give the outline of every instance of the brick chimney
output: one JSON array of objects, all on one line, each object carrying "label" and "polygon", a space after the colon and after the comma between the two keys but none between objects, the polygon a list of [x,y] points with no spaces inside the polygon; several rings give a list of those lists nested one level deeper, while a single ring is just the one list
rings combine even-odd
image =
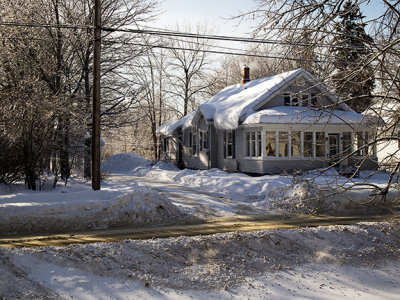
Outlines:
[{"label": "brick chimney", "polygon": [[243,66],[241,76],[242,74],[241,82],[242,87],[245,83],[246,83],[250,81],[250,68],[247,66]]}]

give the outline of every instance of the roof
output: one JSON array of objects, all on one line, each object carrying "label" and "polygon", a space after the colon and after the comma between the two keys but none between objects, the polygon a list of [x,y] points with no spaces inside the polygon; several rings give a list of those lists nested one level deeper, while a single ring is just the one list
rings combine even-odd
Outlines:
[{"label": "roof", "polygon": [[368,116],[351,111],[333,110],[328,108],[326,109],[316,109],[308,107],[284,106],[275,107],[256,112],[245,118],[242,124],[286,124],[290,123],[301,124],[346,124],[348,125],[367,124],[374,121]]},{"label": "roof", "polygon": [[[295,70],[276,75],[254,80],[243,85],[237,84],[229,86],[222,90],[210,99],[199,106],[195,114],[202,114],[207,121],[213,121],[215,127],[219,129],[228,130],[236,129],[239,125],[239,121],[254,122],[263,122],[267,116],[270,116],[271,110],[261,111],[257,111],[262,105],[272,99],[276,92],[287,84],[297,76],[302,75],[325,91],[327,96],[331,98],[333,103],[338,103],[339,108],[354,113],[348,106],[339,101],[338,97],[327,89],[324,85],[317,81],[311,74],[300,68]],[[166,135],[171,135],[180,125],[184,128],[191,126],[194,115],[182,122],[181,119],[176,122],[167,124],[159,128],[157,132]],[[285,120],[292,122],[291,116],[287,115]],[[309,121],[315,120],[312,117]],[[265,117],[262,117],[264,111]]]},{"label": "roof", "polygon": [[191,122],[195,115],[196,111],[195,111],[191,113],[178,120],[173,122],[167,123],[159,127],[156,132],[157,134],[161,134],[167,136],[171,136],[176,135],[178,134],[178,130],[182,127],[186,127],[190,126]]},{"label": "roof", "polygon": [[216,127],[222,129],[236,129],[238,126],[239,120],[243,115],[250,114],[254,112],[252,108],[267,98],[286,83],[304,71],[303,69],[300,69],[251,81],[242,86],[243,85],[238,84],[227,87],[203,104],[199,106],[199,109],[207,120],[213,120]]}]

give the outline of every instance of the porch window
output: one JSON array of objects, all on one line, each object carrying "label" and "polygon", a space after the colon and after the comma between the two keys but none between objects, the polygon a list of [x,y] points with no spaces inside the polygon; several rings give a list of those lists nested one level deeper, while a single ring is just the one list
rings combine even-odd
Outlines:
[{"label": "porch window", "polygon": [[300,157],[301,149],[301,145],[300,132],[292,132],[291,135],[291,156],[294,157]]},{"label": "porch window", "polygon": [[316,132],[316,157],[325,157],[325,133],[323,132]]},{"label": "porch window", "polygon": [[365,144],[364,153],[367,157],[369,154],[370,146],[368,145],[370,141],[370,137],[369,132],[364,132],[364,142]]},{"label": "porch window", "polygon": [[343,132],[342,141],[342,148],[343,156],[345,156],[349,155],[352,151],[352,145],[351,132]]},{"label": "porch window", "polygon": [[267,131],[266,134],[266,156],[271,156],[275,157],[276,155],[276,135],[274,131]]},{"label": "porch window", "polygon": [[246,132],[246,156],[251,157],[260,157],[262,152],[262,150],[261,152],[262,146],[261,131],[254,131],[250,132]]},{"label": "porch window", "polygon": [[357,150],[356,153],[356,155],[362,156],[364,153],[363,147],[364,143],[363,133],[361,132],[357,132],[355,136],[355,146]]},{"label": "porch window", "polygon": [[304,132],[304,138],[303,155],[305,157],[312,157],[313,155],[313,132]]},{"label": "porch window", "polygon": [[288,136],[289,136],[288,132],[279,132],[278,141],[278,156],[281,157],[287,157],[289,156],[288,152],[289,148],[288,143]]}]

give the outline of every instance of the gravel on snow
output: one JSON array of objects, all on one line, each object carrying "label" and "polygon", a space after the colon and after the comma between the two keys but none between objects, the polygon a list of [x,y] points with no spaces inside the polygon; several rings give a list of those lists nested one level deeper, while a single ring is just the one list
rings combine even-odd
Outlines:
[{"label": "gravel on snow", "polygon": [[[8,263],[0,268],[1,274],[8,284],[6,289],[3,283],[0,290],[0,296],[8,298],[13,289],[19,295],[26,291],[26,285],[19,285],[20,279],[25,277],[17,272],[19,259],[27,255],[34,257],[42,263],[51,263],[64,268],[73,268],[94,275],[125,280],[139,281],[145,286],[183,290],[221,290],[238,287],[274,275],[290,276],[290,272],[295,273],[300,269],[311,268],[316,265],[332,265],[359,268],[378,269],[386,263],[400,259],[400,224],[392,223],[362,223],[355,225],[332,226],[287,230],[283,229],[253,232],[235,232],[205,236],[144,240],[127,240],[117,243],[101,243],[55,247],[15,249],[0,249],[0,258]],[[39,296],[43,293],[53,293],[35,284],[35,296]]]}]

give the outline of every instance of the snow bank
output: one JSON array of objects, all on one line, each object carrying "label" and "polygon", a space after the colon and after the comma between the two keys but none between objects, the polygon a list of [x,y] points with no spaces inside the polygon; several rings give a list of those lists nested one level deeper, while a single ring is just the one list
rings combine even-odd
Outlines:
[{"label": "snow bank", "polygon": [[[253,177],[240,173],[227,173],[219,169],[203,170],[162,170],[155,168],[143,168],[134,172],[134,176],[150,177],[160,181],[183,185],[205,191],[224,195],[237,202],[241,202],[254,208],[269,211],[277,210],[294,213],[347,215],[353,213],[365,213],[372,210],[381,210],[375,201],[371,201],[374,191],[372,187],[365,185],[355,188],[349,189],[353,184],[374,184],[380,187],[385,187],[389,174],[382,173],[369,177],[369,173],[364,172],[360,178],[350,180],[346,177],[342,177],[333,169],[321,174],[322,170],[315,170],[301,176],[268,175],[257,177]],[[399,206],[400,196],[400,189],[394,184],[384,203],[381,203],[381,208],[392,206]]]},{"label": "snow bank", "polygon": [[102,166],[102,170],[108,173],[126,173],[131,171],[139,166],[149,166],[151,163],[151,161],[140,156],[135,154],[127,153],[123,153],[121,154],[117,154],[110,157],[103,161]]},{"label": "snow bank", "polygon": [[[366,223],[348,226],[333,226],[287,230],[282,229],[252,232],[236,232],[203,236],[145,240],[126,240],[119,243],[101,243],[27,249],[0,250],[1,254],[10,256],[9,252],[16,254],[14,259],[23,269],[32,264],[32,272],[44,265],[48,266],[34,276],[38,282],[46,282],[49,288],[56,286],[64,292],[67,288],[60,286],[59,281],[66,282],[80,288],[89,280],[85,280],[85,276],[78,276],[83,279],[78,281],[76,276],[66,270],[86,272],[94,282],[106,283],[118,279],[124,282],[123,286],[130,286],[131,293],[145,288],[159,290],[172,289],[190,295],[194,290],[202,294],[193,298],[204,299],[229,299],[246,289],[256,291],[252,284],[263,282],[262,288],[257,299],[264,299],[274,285],[281,286],[283,278],[289,278],[286,285],[290,292],[282,299],[288,299],[292,295],[302,299],[321,299],[321,292],[331,292],[345,286],[347,293],[358,288],[353,284],[366,272],[371,272],[371,268],[382,271],[378,277],[384,277],[380,284],[376,284],[377,276],[368,283],[364,282],[362,286],[379,291],[391,288],[394,296],[400,285],[397,278],[395,290],[393,281],[399,276],[389,276],[390,272],[384,273],[385,265],[395,264],[391,270],[398,274],[400,250],[398,246],[400,231],[398,223]],[[211,297],[210,292],[229,291],[233,294],[227,293],[225,297]],[[97,297],[105,294],[108,290],[96,289]],[[334,269],[335,275],[328,280],[322,275],[327,275]],[[340,298],[340,292],[335,292],[330,299]],[[115,285],[114,289],[118,294],[120,285]],[[127,293],[131,298],[149,298],[142,296],[133,297]],[[316,287],[315,291],[310,291],[309,286]],[[378,295],[371,292],[373,300]],[[238,296],[232,298],[239,299],[248,298]],[[47,274],[47,280],[40,280]],[[156,293],[155,298],[160,298],[160,294]],[[96,291],[88,287],[91,293]],[[166,293],[166,298],[172,297]]]},{"label": "snow bank", "polygon": [[101,229],[130,224],[169,223],[178,223],[188,217],[178,207],[174,205],[163,195],[155,191],[142,187],[136,187],[125,185],[110,187],[104,186],[102,191],[92,191],[88,185],[84,185],[79,188],[73,187],[67,187],[50,192],[28,192],[0,196],[0,233],[22,233],[61,232],[94,229]]}]

